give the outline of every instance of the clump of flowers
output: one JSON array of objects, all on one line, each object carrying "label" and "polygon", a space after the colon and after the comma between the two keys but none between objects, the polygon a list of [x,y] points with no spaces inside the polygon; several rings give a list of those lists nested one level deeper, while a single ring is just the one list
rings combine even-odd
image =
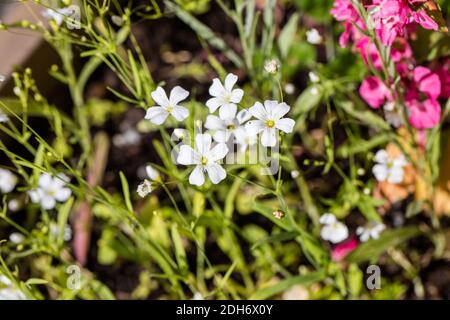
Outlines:
[{"label": "clump of flowers", "polygon": [[40,175],[38,181],[38,185],[37,189],[31,190],[30,189],[29,194],[30,198],[33,203],[39,203],[44,209],[49,210],[53,209],[56,205],[57,202],[66,202],[71,195],[71,190],[65,186],[69,180],[69,178],[63,174],[60,174],[54,177],[48,173],[44,173]]},{"label": "clump of flowers", "polygon": [[[368,66],[373,67],[378,71],[386,69],[389,61],[383,61],[380,52],[383,46],[389,47],[389,58],[393,63],[405,92],[399,92],[394,85],[394,76],[383,80],[377,76],[369,76],[361,83],[360,94],[369,106],[376,109],[385,104],[390,106],[405,105],[409,124],[413,127],[420,130],[432,128],[440,122],[441,114],[441,106],[438,98],[444,98],[449,96],[448,85],[441,85],[441,79],[448,82],[448,66],[443,73],[442,68],[435,71],[426,66],[416,64],[408,39],[413,36],[417,27],[438,31],[440,27],[427,12],[424,1],[400,0],[372,0],[363,4],[348,0],[336,0],[331,13],[338,21],[342,21],[345,29],[340,38],[340,45],[345,46],[353,39],[355,49],[360,53],[363,60]],[[388,109],[390,120],[396,127],[400,125],[398,119],[391,116],[395,112],[392,108]],[[369,36],[372,31],[376,35],[375,43]],[[404,101],[404,103],[393,104],[394,101]],[[362,11],[366,17],[362,16]]]},{"label": "clump of flowers", "polygon": [[[176,159],[176,163],[187,166],[195,166],[188,178],[191,185],[201,186],[206,182],[205,173],[213,184],[217,184],[226,178],[227,172],[220,164],[227,156],[235,151],[234,146],[237,145],[240,152],[245,152],[248,147],[256,144],[259,134],[262,147],[275,147],[280,141],[279,132],[290,133],[294,130],[295,120],[285,117],[291,108],[286,103],[273,100],[267,100],[263,103],[257,102],[248,109],[244,108],[238,111],[238,105],[242,100],[244,93],[242,89],[234,88],[238,79],[236,75],[230,73],[225,78],[224,84],[216,77],[208,90],[212,97],[205,103],[211,113],[218,111],[218,116],[212,113],[206,117],[205,128],[208,132],[196,134],[193,147],[186,138],[187,132],[180,128],[174,129],[173,134],[178,140],[182,140]],[[163,88],[159,87],[152,94],[152,98],[160,105],[148,108],[145,118],[155,124],[160,125],[171,115],[178,121],[182,121],[190,115],[188,109],[177,104],[189,96],[189,92],[179,87],[175,87],[168,98]],[[139,186],[137,192],[143,198],[152,191],[152,183],[145,179]],[[150,179],[155,180],[156,174],[151,167],[147,169]]]}]

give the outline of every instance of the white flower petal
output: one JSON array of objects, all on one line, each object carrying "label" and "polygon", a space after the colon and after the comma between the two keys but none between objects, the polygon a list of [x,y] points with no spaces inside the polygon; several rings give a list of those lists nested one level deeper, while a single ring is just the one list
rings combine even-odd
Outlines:
[{"label": "white flower petal", "polygon": [[207,172],[210,179],[213,184],[217,184],[221,181],[226,178],[226,171],[219,165],[215,163],[210,163],[212,164],[208,164],[206,167]]},{"label": "white flower petal", "polygon": [[360,240],[361,242],[365,242],[369,240],[370,238],[370,231],[369,233],[366,229],[360,236]]},{"label": "white flower petal", "polygon": [[157,106],[148,109],[145,116],[145,119],[149,120],[153,123],[157,125],[160,125],[165,122],[169,114],[165,108]]},{"label": "white flower petal", "polygon": [[197,165],[191,173],[189,177],[189,180],[190,184],[198,186],[200,186],[204,184],[205,180],[204,174],[202,166],[198,165]]},{"label": "white flower petal", "polygon": [[188,109],[182,106],[174,106],[172,111],[171,113],[174,118],[178,121],[182,121],[188,117],[189,116],[189,112]]},{"label": "white flower petal", "polygon": [[197,134],[195,138],[195,145],[196,149],[200,154],[200,155],[204,156],[210,151],[211,147],[212,139],[210,134],[204,133],[206,134]]},{"label": "white flower petal", "polygon": [[277,105],[272,107],[271,115],[273,120],[277,120],[282,118],[284,116],[289,112],[290,108],[287,104],[283,102],[283,103],[277,104]]},{"label": "white flower petal", "polygon": [[325,213],[320,217],[319,222],[322,224],[329,224],[333,223],[337,221],[336,216],[330,213]]},{"label": "white flower petal", "polygon": [[255,135],[259,133],[265,129],[266,127],[264,122],[260,120],[251,120],[245,124],[245,127],[248,133],[255,134]]},{"label": "white flower petal", "polygon": [[205,156],[207,157],[208,161],[214,162],[222,159],[226,156],[229,150],[225,143],[219,143],[211,149]]},{"label": "white flower petal", "polygon": [[243,109],[237,113],[236,118],[237,119],[239,124],[242,124],[247,121],[251,118],[251,114],[250,113],[247,109]]},{"label": "white flower petal", "polygon": [[275,128],[276,128],[287,133],[291,133],[293,130],[295,123],[295,121],[291,119],[287,118],[283,118],[275,121]]},{"label": "white flower petal", "polygon": [[279,104],[278,101],[272,100],[265,100],[264,102],[264,106],[269,118],[272,120],[275,120],[274,117],[275,114]]},{"label": "white flower petal", "polygon": [[253,106],[249,108],[249,113],[250,111],[251,115],[260,120],[264,121],[268,120],[268,113],[264,106],[259,102],[256,102]]},{"label": "white flower petal", "polygon": [[383,149],[376,151],[376,153],[374,159],[374,161],[379,163],[382,164],[387,164],[389,160],[389,157],[387,151]]},{"label": "white flower petal", "polygon": [[50,187],[53,183],[53,179],[51,175],[47,173],[42,173],[39,178],[38,183],[39,187],[44,188],[44,189]]},{"label": "white flower petal", "polygon": [[39,203],[41,199],[40,192],[39,194],[38,190],[30,190],[29,192],[28,190],[28,195],[29,195],[32,202],[35,203]]},{"label": "white flower petal", "polygon": [[388,169],[386,165],[382,164],[376,164],[372,169],[372,171],[376,179],[381,182],[386,180],[388,175]]},{"label": "white flower petal", "polygon": [[273,147],[276,145],[277,141],[277,130],[272,128],[266,128],[262,131],[261,140],[261,144],[266,147]]},{"label": "white flower petal", "polygon": [[336,222],[332,224],[328,224],[323,227],[321,231],[321,237],[325,240],[329,241],[335,244],[341,242],[347,238],[348,236],[348,229],[346,225],[340,222]]},{"label": "white flower petal", "polygon": [[206,102],[206,105],[209,109],[210,113],[212,113],[214,112],[220,107],[221,103],[220,99],[215,97],[211,98]]},{"label": "white flower petal", "polygon": [[54,208],[56,204],[56,202],[55,198],[48,196],[44,196],[40,201],[40,203],[43,209],[50,210]]},{"label": "white flower petal", "polygon": [[159,87],[157,87],[157,89],[151,93],[152,98],[159,106],[166,107],[171,104],[170,103],[168,98],[163,88]]},{"label": "white flower petal", "polygon": [[65,202],[70,197],[72,192],[71,191],[69,188],[60,188],[62,189],[58,189],[55,194],[55,199],[60,202]]},{"label": "white flower petal", "polygon": [[209,89],[209,94],[214,97],[218,97],[222,95],[225,90],[225,89],[222,84],[218,78],[215,78],[214,77],[213,82]]},{"label": "white flower petal", "polygon": [[229,92],[231,92],[238,79],[239,78],[235,75],[231,73],[230,73],[226,76],[225,81],[225,89]]},{"label": "white flower petal", "polygon": [[160,176],[159,172],[150,165],[147,165],[145,168],[146,173],[148,177],[152,180],[157,180]]},{"label": "white flower petal", "polygon": [[403,180],[404,175],[404,171],[402,167],[392,167],[389,171],[388,173],[387,180],[390,183],[394,184],[398,184],[402,182]]},{"label": "white flower petal", "polygon": [[209,130],[225,130],[226,128],[226,126],[224,122],[218,117],[214,115],[208,115],[205,122],[205,128]]},{"label": "white flower petal", "polygon": [[219,111],[219,115],[220,119],[224,120],[229,119],[234,119],[236,116],[237,110],[237,106],[234,104],[230,104],[225,104],[220,107]]},{"label": "white flower petal", "polygon": [[169,101],[172,106],[178,105],[178,103],[184,100],[189,96],[189,92],[181,87],[180,86],[176,86],[171,90],[170,95]]},{"label": "white flower petal", "polygon": [[237,104],[237,103],[241,102],[242,98],[243,98],[244,92],[242,89],[235,89],[231,91],[230,101]]},{"label": "white flower petal", "polygon": [[200,155],[191,147],[187,145],[182,145],[180,148],[179,153],[177,159],[177,163],[183,165],[190,165],[199,164],[200,162]]}]

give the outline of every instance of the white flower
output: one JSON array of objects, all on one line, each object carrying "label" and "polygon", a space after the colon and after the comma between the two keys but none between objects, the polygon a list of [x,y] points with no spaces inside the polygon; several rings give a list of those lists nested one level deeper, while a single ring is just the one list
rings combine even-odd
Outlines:
[{"label": "white flower", "polygon": [[[4,82],[6,78],[5,77],[5,76],[0,74],[0,82]],[[1,24],[1,20],[0,22]]]},{"label": "white flower", "polygon": [[184,165],[196,165],[189,177],[189,182],[194,185],[199,186],[203,185],[205,181],[205,172],[207,173],[212,183],[216,184],[226,178],[226,172],[217,162],[225,157],[228,152],[228,147],[223,143],[219,143],[212,147],[212,139],[210,134],[204,133],[206,134],[197,134],[195,138],[195,149],[187,145],[181,145],[177,160],[178,163]]},{"label": "white flower", "polygon": [[44,209],[49,210],[54,208],[57,202],[65,202],[71,195],[71,190],[65,186],[69,179],[69,178],[63,174],[60,174],[56,177],[52,177],[49,173],[44,173],[40,175],[38,183],[38,188],[34,190],[29,190],[29,195],[33,203],[39,203]]},{"label": "white flower", "polygon": [[149,120],[156,125],[160,125],[165,122],[168,116],[171,115],[178,121],[182,121],[188,117],[189,113],[188,109],[178,104],[189,96],[189,92],[178,85],[171,90],[169,99],[165,91],[161,87],[157,87],[157,89],[151,93],[153,100],[159,105],[148,108],[145,118]]},{"label": "white flower", "polygon": [[237,135],[243,135],[245,130],[244,123],[251,118],[251,114],[245,108],[238,113],[237,112],[237,105],[231,105],[226,109],[224,109],[222,113],[222,117],[218,117],[214,115],[208,115],[205,124],[205,128],[212,131],[214,140],[220,143],[225,143],[229,141],[233,137]]},{"label": "white flower", "polygon": [[294,170],[292,171],[291,172],[291,177],[295,179],[299,177],[300,174],[298,170]]},{"label": "white flower", "polygon": [[313,28],[306,32],[307,42],[308,42],[315,45],[322,43],[322,37],[318,31],[317,29]]},{"label": "white flower", "polygon": [[159,172],[150,165],[147,165],[145,168],[147,176],[152,180],[154,181],[159,180],[160,176]]},{"label": "white flower", "polygon": [[23,242],[25,238],[23,234],[16,232],[14,232],[10,234],[9,239],[12,243],[17,244],[19,244]]},{"label": "white flower", "polygon": [[264,67],[265,71],[271,74],[273,74],[277,73],[280,67],[280,66],[277,60],[273,59],[272,59],[265,62]]},{"label": "white flower", "polygon": [[12,191],[14,189],[18,182],[18,177],[8,170],[0,168],[0,191],[3,193],[8,193]]},{"label": "white flower", "polygon": [[73,11],[70,7],[65,7],[67,8],[53,9],[49,8],[43,11],[42,12],[42,16],[47,19],[50,20],[54,20],[57,25],[61,25],[65,18],[69,18]]},{"label": "white flower", "polygon": [[14,284],[12,283],[10,279],[5,276],[0,274],[0,300],[27,300],[26,296],[24,294],[20,289],[16,288]]},{"label": "white flower", "polygon": [[289,112],[290,108],[285,102],[280,103],[270,100],[265,100],[264,105],[257,101],[249,110],[250,112],[257,120],[251,120],[246,124],[246,128],[249,132],[260,133],[262,132],[261,137],[261,142],[264,147],[272,147],[276,145],[277,141],[277,136],[278,130],[288,133],[292,132],[295,124],[294,120],[287,118],[282,118]]},{"label": "white flower", "polygon": [[312,83],[316,83],[320,82],[320,78],[319,77],[315,72],[311,71],[308,74],[309,78]]},{"label": "white flower", "polygon": [[9,121],[9,119],[8,115],[1,111],[0,112],[0,123],[3,123]]},{"label": "white flower", "polygon": [[[67,223],[64,227],[63,234],[63,240],[66,241],[70,241],[72,238],[72,230],[70,225],[68,224]],[[59,236],[60,230],[59,225],[52,223],[50,226],[50,234],[54,236],[54,237],[58,237]]]},{"label": "white flower", "polygon": [[378,239],[380,235],[381,232],[386,228],[384,224],[373,221],[371,221],[364,227],[359,226],[356,230],[356,234],[360,237],[361,242],[365,242],[372,238],[373,239]]},{"label": "white flower", "polygon": [[284,87],[284,91],[288,94],[294,94],[295,92],[295,86],[291,83],[287,83]]},{"label": "white flower", "polygon": [[213,82],[209,89],[209,93],[212,97],[205,103],[211,113],[215,112],[219,107],[219,114],[222,119],[226,114],[226,110],[232,106],[234,106],[241,101],[244,93],[242,89],[233,89],[233,87],[236,83],[239,78],[235,75],[230,73],[225,77],[224,86],[218,78],[213,79]]},{"label": "white flower", "polygon": [[143,198],[152,192],[152,185],[150,181],[146,179],[145,179],[142,183],[138,185],[137,192],[139,196]]},{"label": "white flower", "polygon": [[124,132],[114,135],[112,140],[114,145],[119,148],[129,146],[133,146],[139,144],[141,137],[138,131],[133,128],[129,128],[124,131]]},{"label": "white flower", "polygon": [[375,155],[374,159],[377,163],[372,169],[372,171],[378,181],[386,181],[392,184],[397,184],[403,181],[404,172],[404,168],[407,164],[405,157],[401,155],[395,159],[390,158],[386,150],[382,150],[377,151]]},{"label": "white flower", "polygon": [[14,212],[20,210],[22,207],[22,202],[18,199],[11,199],[8,203],[8,208],[9,210]]},{"label": "white flower", "polygon": [[320,223],[324,225],[321,230],[320,234],[322,239],[329,241],[335,244],[340,242],[346,239],[349,234],[347,226],[343,223],[337,220],[333,214],[327,213],[320,217]]}]

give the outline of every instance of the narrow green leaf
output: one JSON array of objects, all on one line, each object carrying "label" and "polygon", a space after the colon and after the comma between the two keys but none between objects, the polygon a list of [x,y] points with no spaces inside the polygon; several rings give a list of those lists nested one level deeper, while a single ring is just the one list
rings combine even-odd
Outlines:
[{"label": "narrow green leaf", "polygon": [[294,40],[297,29],[299,17],[299,14],[295,13],[291,17],[288,22],[282,30],[278,39],[278,45],[280,52],[282,58],[286,58],[289,52],[289,50],[293,41]]},{"label": "narrow green leaf", "polygon": [[375,240],[371,240],[362,244],[344,259],[350,262],[359,263],[369,261],[376,258],[388,249],[397,246],[411,238],[418,236],[422,232],[416,227],[406,227],[399,229],[390,231],[386,231],[381,234],[380,238]]},{"label": "narrow green leaf", "polygon": [[129,211],[129,212],[133,212],[133,210],[132,203],[130,197],[129,185],[125,176],[121,170],[119,173],[122,186],[123,193],[126,206]]}]

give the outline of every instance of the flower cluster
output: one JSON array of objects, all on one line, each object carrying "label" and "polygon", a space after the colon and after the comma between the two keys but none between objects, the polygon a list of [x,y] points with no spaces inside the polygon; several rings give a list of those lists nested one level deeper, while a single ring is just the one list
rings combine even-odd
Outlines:
[{"label": "flower cluster", "polygon": [[[238,106],[244,95],[244,91],[239,88],[234,88],[239,77],[230,73],[226,77],[223,84],[218,78],[214,78],[209,90],[210,98],[206,101],[206,106],[211,114],[207,115],[204,127],[208,132],[196,134],[194,146],[183,144],[180,148],[176,160],[178,164],[189,166],[195,166],[189,177],[189,182],[193,185],[200,186],[205,183],[205,174],[207,174],[212,183],[216,184],[226,178],[226,172],[219,163],[231,152],[233,152],[236,144],[240,153],[245,152],[249,146],[257,145],[259,135],[262,147],[273,147],[277,145],[279,132],[290,133],[294,130],[295,121],[285,117],[291,108],[285,103],[272,100],[267,100],[262,103],[258,102],[248,109],[244,108],[238,111]],[[164,123],[170,115],[177,121],[184,121],[189,115],[189,109],[179,104],[189,96],[189,92],[178,86],[173,88],[168,98],[163,88],[159,87],[150,95],[158,105],[148,108],[145,118],[155,124],[160,125]],[[143,197],[151,192],[151,182],[143,182],[139,188],[139,194]],[[175,134],[178,138],[181,128],[177,128]],[[214,114],[218,109],[218,115]]]},{"label": "flower cluster", "polygon": [[65,186],[69,180],[69,178],[63,174],[59,174],[58,176],[54,177],[47,173],[42,173],[39,178],[37,189],[31,190],[29,191],[29,195],[33,203],[39,203],[44,209],[49,210],[53,209],[56,205],[56,202],[64,202],[68,200],[71,195],[71,190]]},{"label": "flower cluster", "polygon": [[373,31],[380,44],[389,48],[389,58],[392,62],[404,88],[403,99],[399,99],[395,90],[393,79],[382,80],[375,76],[369,76],[362,83],[359,91],[364,100],[374,109],[384,106],[386,120],[396,127],[401,125],[400,117],[394,115],[400,101],[404,101],[410,125],[421,130],[434,127],[439,123],[441,114],[440,98],[446,99],[450,95],[449,86],[449,66],[448,59],[438,67],[433,69],[425,66],[417,65],[408,41],[415,33],[417,26],[432,30],[438,30],[439,26],[430,16],[425,9],[424,4],[425,0],[375,0],[369,1],[362,7],[366,12],[367,17],[365,21],[358,11],[358,7],[349,0],[336,0],[331,11],[332,15],[344,24],[344,31],[340,38],[340,46],[346,46],[352,39],[356,51],[360,53],[363,60],[367,65],[381,71],[384,63],[380,56],[379,48],[368,35],[368,31]]},{"label": "flower cluster", "polygon": [[[335,261],[340,261],[349,253],[355,249],[358,245],[358,241],[353,237],[349,237],[349,229],[344,223],[339,221],[336,216],[330,213],[325,213],[320,218],[320,222],[322,225],[320,235],[322,239],[331,242],[333,246],[331,253],[332,259]],[[377,240],[386,227],[382,223],[371,221],[365,226],[359,226],[356,230],[356,235],[358,235],[361,242],[365,242],[371,239]]]}]

